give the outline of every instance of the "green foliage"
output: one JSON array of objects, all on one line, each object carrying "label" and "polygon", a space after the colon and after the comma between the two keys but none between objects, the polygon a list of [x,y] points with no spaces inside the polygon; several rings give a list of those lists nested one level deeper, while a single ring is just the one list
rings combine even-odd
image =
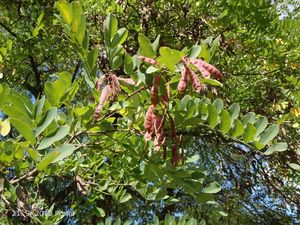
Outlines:
[{"label": "green foliage", "polygon": [[[297,223],[294,217],[299,199],[299,126],[300,106],[298,74],[299,68],[299,36],[296,28],[299,21],[298,6],[292,1],[288,4],[295,8],[290,12],[282,0],[277,6],[269,1],[167,1],[155,1],[150,4],[146,1],[40,1],[13,2],[5,0],[0,3],[1,14],[0,32],[0,224],[57,224],[61,223],[98,224],[269,224],[279,222],[283,224]],[[200,58],[212,64],[224,74],[221,80],[203,77],[196,67],[191,66],[201,82],[201,93],[196,93],[193,89],[190,76],[185,94],[179,95],[177,88],[181,75],[182,57]],[[144,141],[146,111],[153,102],[153,79],[159,76],[161,80],[157,86],[158,102],[155,107],[155,115],[162,117],[163,123],[161,131],[156,124],[150,141]],[[103,96],[105,86],[113,89],[104,103]],[[95,113],[99,107],[102,111],[96,120]],[[143,62],[139,56],[151,58]],[[291,211],[287,212],[286,203]],[[158,140],[161,134],[163,141]]]}]

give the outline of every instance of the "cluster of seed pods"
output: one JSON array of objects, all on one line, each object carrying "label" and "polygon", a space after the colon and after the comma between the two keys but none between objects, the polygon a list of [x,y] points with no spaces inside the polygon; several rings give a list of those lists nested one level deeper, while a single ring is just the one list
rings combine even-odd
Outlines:
[{"label": "cluster of seed pods", "polygon": [[189,65],[192,64],[198,68],[201,73],[204,77],[204,78],[209,79],[211,75],[215,77],[213,78],[220,79],[221,79],[222,75],[220,71],[210,64],[209,64],[202,60],[185,57],[181,59],[181,64],[182,62],[183,66],[181,69],[181,76],[178,85],[177,89],[180,94],[184,94],[186,90],[188,83],[189,80],[191,80],[192,86],[195,91],[199,93],[201,91],[202,87],[202,86],[198,77],[196,73],[191,69]]},{"label": "cluster of seed pods", "polygon": [[[109,100],[113,101],[121,90],[119,81],[125,83],[123,84],[131,85],[135,85],[135,83],[132,79],[128,78],[120,78],[115,75],[116,74],[109,73],[104,76],[101,76],[98,80],[96,84],[96,89],[101,92],[101,93],[97,107],[96,107],[93,115],[94,121],[98,120],[104,106],[107,101]],[[106,80],[106,84],[102,90],[103,85]]]},{"label": "cluster of seed pods", "polygon": [[[164,129],[167,116],[166,110],[161,117],[155,110],[155,108],[160,102],[167,106],[170,98],[170,88],[168,84],[166,86],[166,94],[162,96],[159,96],[159,88],[161,80],[161,75],[156,75],[153,80],[153,84],[150,90],[150,96],[151,104],[147,110],[144,122],[144,126],[145,132],[144,137],[146,141],[152,140],[153,138],[154,144],[154,150],[159,151],[162,146],[163,150],[163,157],[166,158],[166,134]],[[175,128],[175,124],[173,119],[169,114],[170,128],[171,150],[171,160],[174,165],[178,164],[181,158],[181,157],[177,150],[177,144]],[[150,64],[156,66],[160,66],[156,60],[143,56],[139,56],[138,59],[142,61]]]}]

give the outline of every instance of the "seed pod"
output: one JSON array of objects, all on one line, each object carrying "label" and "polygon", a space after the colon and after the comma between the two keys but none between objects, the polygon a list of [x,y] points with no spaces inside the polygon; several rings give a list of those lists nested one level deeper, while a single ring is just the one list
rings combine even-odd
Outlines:
[{"label": "seed pod", "polygon": [[170,123],[170,137],[172,142],[175,143],[176,134],[175,129],[175,124],[173,119],[170,115],[169,117]]},{"label": "seed pod", "polygon": [[118,80],[124,84],[125,85],[135,85],[135,82],[130,78],[122,78],[118,77]]},{"label": "seed pod", "polygon": [[115,98],[118,94],[121,91],[120,86],[118,79],[118,77],[114,74],[110,74],[109,79],[112,90],[111,100],[115,99]]},{"label": "seed pod", "polygon": [[153,79],[153,86],[156,90],[157,89],[159,88],[161,79],[161,75],[156,75]]},{"label": "seed pod", "polygon": [[114,74],[111,75],[111,80],[112,84],[117,92],[120,92],[121,91],[120,86],[118,79],[118,77]]},{"label": "seed pod", "polygon": [[182,67],[181,70],[181,77],[179,81],[177,89],[179,90],[177,91],[181,94],[184,94],[186,90],[187,86],[187,81],[189,74],[188,75],[189,71],[184,67]]},{"label": "seed pod", "polygon": [[154,146],[154,150],[157,151],[159,150],[161,146],[165,143],[166,137],[165,139],[164,125],[166,116],[165,118],[165,115],[162,119],[160,116],[154,114],[154,129],[155,133]]},{"label": "seed pod", "polygon": [[202,65],[200,60],[194,59],[190,59],[190,62],[197,67],[204,77],[208,79],[210,78],[210,74]]},{"label": "seed pod", "polygon": [[146,142],[151,140],[152,136],[152,132],[146,131],[144,135],[144,138]]},{"label": "seed pod", "polygon": [[142,61],[153,65],[159,66],[159,63],[155,60],[148,57],[142,56],[138,56],[137,58]]},{"label": "seed pod", "polygon": [[105,79],[105,76],[101,76],[97,81],[96,86],[96,90],[100,91],[102,86]]},{"label": "seed pod", "polygon": [[145,131],[153,132],[153,124],[154,120],[153,122],[154,109],[154,105],[150,105],[147,112],[146,113],[145,119],[144,122],[144,127]]},{"label": "seed pod", "polygon": [[199,93],[201,90],[201,84],[198,77],[196,73],[190,69],[188,70],[190,70],[189,73],[192,83],[193,88],[195,91]]},{"label": "seed pod", "polygon": [[190,62],[193,64],[201,71],[199,67],[201,66],[211,74],[217,79],[221,79],[222,75],[220,71],[212,65],[208,63],[205,62],[205,61],[197,59],[190,59]]},{"label": "seed pod", "polygon": [[95,122],[98,119],[101,112],[105,103],[109,98],[112,92],[112,90],[110,86],[111,85],[106,85],[102,91],[102,92],[99,99],[99,103],[96,108],[93,115]]},{"label": "seed pod", "polygon": [[159,89],[157,89],[153,86],[152,85],[150,93],[151,95],[150,94],[151,104],[153,104],[155,106],[159,103],[158,90]]},{"label": "seed pod", "polygon": [[171,148],[171,159],[173,166],[178,165],[178,162],[179,164],[181,158],[180,155],[177,150],[176,145],[172,145]]},{"label": "seed pod", "polygon": [[167,105],[168,101],[169,103],[170,97],[170,86],[168,82],[166,85],[166,94],[163,96],[160,97],[162,98],[165,105]]}]

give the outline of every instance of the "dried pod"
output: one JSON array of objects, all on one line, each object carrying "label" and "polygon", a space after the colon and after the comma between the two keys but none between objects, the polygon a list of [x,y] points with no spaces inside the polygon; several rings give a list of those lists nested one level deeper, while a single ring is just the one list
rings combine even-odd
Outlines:
[{"label": "dried pod", "polygon": [[119,82],[121,82],[125,85],[135,85],[135,82],[130,78],[122,78],[118,77]]},{"label": "dried pod", "polygon": [[164,144],[166,139],[164,130],[165,116],[162,118],[159,116],[154,114],[153,119],[154,117],[154,129],[155,133],[154,144],[154,148],[156,151],[160,149],[160,147]]},{"label": "dried pod", "polygon": [[173,166],[178,165],[179,161],[180,163],[181,157],[177,150],[176,145],[172,145],[171,148],[171,159],[173,165],[175,165]]},{"label": "dried pod", "polygon": [[190,62],[193,64],[201,71],[199,67],[201,66],[202,67],[215,77],[217,79],[221,79],[222,75],[220,71],[212,65],[208,63],[205,62],[205,61],[197,59],[190,59]]},{"label": "dried pod", "polygon": [[106,85],[102,91],[101,96],[100,94],[99,102],[95,110],[93,116],[95,121],[96,120],[98,119],[101,112],[105,103],[109,98],[112,93],[112,89],[111,89],[110,85]]},{"label": "dried pod", "polygon": [[192,83],[193,88],[195,91],[199,93],[201,90],[201,84],[198,77],[196,73],[190,69],[188,70],[190,70],[189,73]]},{"label": "dried pod", "polygon": [[151,95],[150,94],[151,104],[152,104],[156,106],[159,102],[158,89],[153,86],[152,85],[150,93]]},{"label": "dried pod", "polygon": [[96,90],[100,91],[105,79],[105,76],[101,76],[97,81],[96,86]]},{"label": "dried pod", "polygon": [[152,136],[152,132],[146,131],[144,135],[144,138],[146,142],[151,140]]},{"label": "dried pod", "polygon": [[153,87],[157,89],[159,88],[161,79],[161,75],[156,75],[153,79]]},{"label": "dried pod", "polygon": [[153,122],[154,108],[155,110],[154,105],[150,105],[146,113],[145,119],[144,122],[144,127],[145,131],[153,132],[153,124],[154,120]]},{"label": "dried pod", "polygon": [[110,79],[111,77],[111,82],[117,92],[120,92],[121,91],[120,86],[118,79],[118,78],[115,74],[111,74]]},{"label": "dried pod", "polygon": [[210,74],[202,65],[201,60],[194,59],[190,59],[190,62],[197,67],[204,77],[208,79],[210,78]]},{"label": "dried pod", "polygon": [[118,77],[114,74],[110,74],[109,76],[109,80],[112,90],[111,100],[114,100],[120,91],[121,91],[120,86],[118,79]]},{"label": "dried pod", "polygon": [[181,77],[179,81],[177,89],[179,90],[177,91],[181,94],[184,94],[186,90],[187,86],[188,77],[189,75],[189,71],[184,67],[182,67],[181,70]]},{"label": "dried pod", "polygon": [[176,137],[175,124],[173,119],[169,114],[170,126],[170,137],[172,142],[175,143],[176,139],[175,141]]},{"label": "dried pod", "polygon": [[153,65],[159,66],[159,63],[155,60],[148,57],[142,56],[138,56],[137,58],[142,61]]},{"label": "dried pod", "polygon": [[168,101],[169,103],[170,97],[170,86],[168,82],[166,85],[166,94],[163,96],[161,96],[165,105],[167,105]]}]

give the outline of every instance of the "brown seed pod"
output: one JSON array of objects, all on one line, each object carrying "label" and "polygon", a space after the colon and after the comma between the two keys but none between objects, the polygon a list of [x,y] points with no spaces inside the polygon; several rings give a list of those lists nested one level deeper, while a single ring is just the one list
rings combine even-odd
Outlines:
[{"label": "brown seed pod", "polygon": [[157,89],[159,88],[161,79],[161,75],[156,75],[153,79],[153,87]]},{"label": "brown seed pod", "polygon": [[105,76],[102,76],[97,80],[96,85],[96,90],[100,91],[105,79]]},{"label": "brown seed pod", "polygon": [[190,69],[188,70],[190,70],[189,73],[192,83],[193,88],[195,91],[199,93],[201,90],[201,84],[198,77],[196,73]]},{"label": "brown seed pod", "polygon": [[156,75],[153,79],[153,86],[152,86],[150,91],[151,97],[151,102],[153,105],[157,105],[159,102],[158,89],[160,84],[161,76],[162,75]]},{"label": "brown seed pod", "polygon": [[203,67],[201,62],[199,61],[201,60],[190,59],[190,62],[197,67],[204,77],[208,79],[210,78],[210,73]]},{"label": "brown seed pod", "polygon": [[177,89],[179,90],[177,91],[181,94],[184,94],[186,90],[187,86],[188,77],[189,75],[189,71],[184,67],[182,67],[181,70],[181,77],[179,81]]},{"label": "brown seed pod", "polygon": [[120,91],[121,91],[120,86],[118,79],[118,77],[114,74],[110,74],[109,77],[110,87],[111,85],[112,91],[111,100],[114,100]]},{"label": "brown seed pod", "polygon": [[146,142],[151,140],[152,136],[152,133],[148,131],[146,131],[144,135],[144,138]]},{"label": "brown seed pod", "polygon": [[98,119],[101,112],[105,103],[109,98],[112,93],[112,89],[111,89],[110,85],[106,85],[102,91],[101,96],[100,94],[99,102],[94,112],[93,116],[95,121]]},{"label": "brown seed pod", "polygon": [[176,145],[172,145],[171,148],[171,159],[172,163],[174,166],[179,164],[177,163],[179,163],[181,159],[180,155],[177,150]]},{"label": "brown seed pod", "polygon": [[163,96],[161,96],[162,99],[164,104],[167,105],[168,101],[169,103],[170,97],[170,86],[168,82],[166,85],[166,94]]},{"label": "brown seed pod", "polygon": [[152,104],[156,106],[159,102],[158,92],[158,88],[157,90],[153,85],[151,88],[150,94],[152,95],[150,95],[151,103]]},{"label": "brown seed pod", "polygon": [[215,77],[217,79],[221,79],[222,75],[220,71],[212,65],[208,63],[205,62],[205,61],[197,59],[190,59],[190,62],[193,64],[201,71],[199,67],[201,66],[202,67]]},{"label": "brown seed pod", "polygon": [[148,57],[143,56],[139,56],[136,58],[142,61],[150,64],[153,65],[159,66],[159,63],[155,60]]},{"label": "brown seed pod", "polygon": [[155,109],[154,105],[150,105],[147,112],[146,113],[144,123],[144,127],[145,131],[152,132],[153,132],[153,128],[154,120],[153,122],[154,109]]},{"label": "brown seed pod", "polygon": [[154,143],[154,147],[155,151],[158,151],[163,144],[164,144],[166,139],[165,134],[164,127],[165,119],[166,119],[165,115],[162,117],[161,117],[158,115],[154,114],[154,128],[155,134]]},{"label": "brown seed pod", "polygon": [[176,137],[175,124],[173,119],[169,114],[170,128],[170,136],[172,143],[175,143],[176,139],[175,141]]},{"label": "brown seed pod", "polygon": [[135,85],[135,82],[130,78],[122,78],[118,77],[119,82],[121,82],[125,85]]}]

